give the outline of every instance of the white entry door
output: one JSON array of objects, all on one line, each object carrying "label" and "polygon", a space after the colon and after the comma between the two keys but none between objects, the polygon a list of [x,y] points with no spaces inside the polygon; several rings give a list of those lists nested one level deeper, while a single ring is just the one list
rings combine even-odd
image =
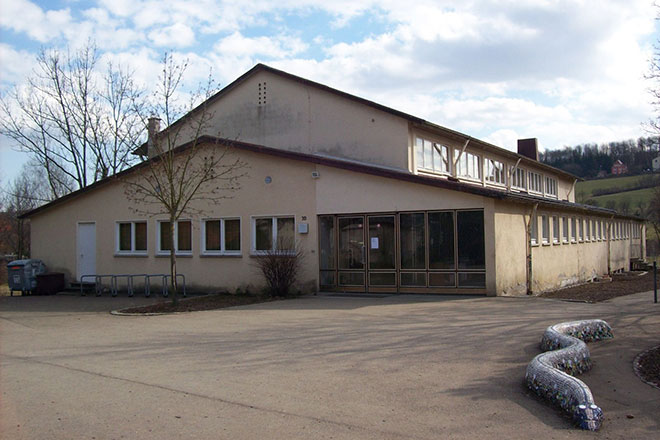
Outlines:
[{"label": "white entry door", "polygon": [[[95,223],[78,223],[77,240],[77,278],[79,282],[82,275],[92,275],[96,274],[96,240]],[[86,279],[86,281],[92,281],[87,279]]]}]

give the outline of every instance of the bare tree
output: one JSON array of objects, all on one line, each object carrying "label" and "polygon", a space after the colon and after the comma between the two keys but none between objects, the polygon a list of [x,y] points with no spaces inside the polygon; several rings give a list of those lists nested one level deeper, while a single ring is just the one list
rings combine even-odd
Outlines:
[{"label": "bare tree", "polygon": [[[646,77],[650,84],[649,91],[652,97],[652,104],[655,109],[655,115],[649,120],[648,125],[651,131],[657,135],[660,135],[660,39],[658,39],[654,47],[654,52],[652,57],[649,61],[649,70]],[[656,20],[660,20],[660,9],[658,9],[658,15],[656,16]],[[660,8],[659,4],[654,5],[659,8]]]},{"label": "bare tree", "polygon": [[83,48],[72,53],[68,49],[63,52],[53,49],[42,51],[37,58],[37,67],[25,84],[17,86],[0,99],[0,132],[13,139],[21,150],[30,154],[45,170],[52,193],[57,197],[88,185],[128,167],[134,159],[130,153],[138,146],[142,128],[134,103],[138,101],[140,94],[132,79],[131,72],[109,63],[105,72],[99,68],[99,55],[94,45],[90,42]]},{"label": "bare tree", "polygon": [[[215,90],[210,75],[208,82],[190,95],[185,101],[181,92],[183,76],[188,63],[177,63],[170,53],[163,57],[161,74],[148,115],[143,117],[144,124],[149,126],[150,138],[147,143],[147,159],[138,170],[125,178],[125,192],[134,212],[151,216],[164,214],[168,217],[169,233],[165,234],[169,246],[172,299],[176,304],[178,290],[176,260],[176,224],[183,214],[200,216],[208,206],[218,205],[240,188],[239,180],[244,174],[245,163],[232,153],[231,144],[206,135],[214,129],[211,125],[212,115],[205,103]],[[156,121],[165,121],[166,129],[157,133]]]},{"label": "bare tree", "polygon": [[5,188],[0,205],[4,205],[4,227],[0,228],[0,240],[11,253],[15,254],[17,258],[29,257],[30,253],[30,236],[29,221],[20,217],[24,213],[52,200],[52,196],[42,169],[28,163],[23,168],[20,174]]},{"label": "bare tree", "polygon": [[659,187],[654,188],[652,196],[647,206],[645,215],[646,219],[650,222],[653,229],[654,230],[657,243],[660,244],[660,185]]}]

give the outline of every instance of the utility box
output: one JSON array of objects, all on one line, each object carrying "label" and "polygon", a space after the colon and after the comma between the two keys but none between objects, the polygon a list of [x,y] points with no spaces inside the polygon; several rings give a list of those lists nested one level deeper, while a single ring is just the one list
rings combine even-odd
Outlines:
[{"label": "utility box", "polygon": [[36,281],[37,279],[35,293],[38,295],[53,295],[65,289],[65,281],[63,273],[53,272],[46,272],[48,273],[36,274]]},{"label": "utility box", "polygon": [[46,272],[46,267],[42,261],[37,259],[26,259],[22,260],[15,260],[7,264],[8,282],[12,297],[14,291],[21,291],[22,294],[33,292],[36,288],[37,284],[37,280],[36,276]]}]

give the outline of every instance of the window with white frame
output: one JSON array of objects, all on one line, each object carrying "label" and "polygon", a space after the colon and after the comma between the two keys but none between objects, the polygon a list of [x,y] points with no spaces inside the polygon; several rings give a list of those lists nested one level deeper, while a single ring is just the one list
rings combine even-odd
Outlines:
[{"label": "window with white frame", "polygon": [[279,216],[275,217],[256,217],[252,219],[252,224],[253,228],[252,233],[252,243],[253,251],[257,253],[267,251],[291,251],[295,250],[295,221],[293,216]]},{"label": "window with white frame", "polygon": [[543,215],[541,216],[542,222],[542,243],[545,244],[550,244],[550,240],[549,219],[547,215]]},{"label": "window with white frame", "polygon": [[206,219],[202,221],[202,253],[206,255],[240,255],[241,251],[241,231],[239,218],[221,218],[219,219]]},{"label": "window with white frame", "polygon": [[591,235],[591,231],[590,226],[591,224],[590,219],[585,219],[585,241],[590,241]]},{"label": "window with white frame", "polygon": [[543,193],[543,182],[541,174],[530,171],[529,170],[528,175],[529,186],[528,188],[530,192]]},{"label": "window with white frame", "polygon": [[598,234],[597,232],[598,238],[598,240],[600,240],[604,239],[603,233],[602,222],[603,221],[597,221],[598,229]]},{"label": "window with white frame", "polygon": [[147,221],[121,221],[116,223],[116,254],[139,254],[146,255],[147,251]]},{"label": "window with white frame", "polygon": [[538,216],[534,215],[530,218],[530,228],[529,241],[532,246],[539,244],[539,220]]},{"label": "window with white frame", "polygon": [[[174,248],[176,253],[179,254],[187,255],[192,253],[192,224],[191,220],[178,220],[174,226]],[[172,232],[169,221],[158,221],[158,235],[157,239],[158,245],[158,253],[162,254],[166,254],[170,252],[170,241],[172,236]]]},{"label": "window with white frame", "polygon": [[461,155],[459,149],[455,151],[460,155],[459,159],[456,165],[456,175],[459,177],[463,177],[473,179],[481,179],[479,164],[480,159],[478,155],[464,151]]},{"label": "window with white frame", "polygon": [[577,221],[575,217],[572,217],[571,220],[571,242],[575,243],[577,240]]},{"label": "window with white frame", "polygon": [[527,189],[526,178],[526,170],[519,168],[515,168],[512,172],[512,181],[511,186],[516,189],[525,190]]},{"label": "window with white frame", "polygon": [[485,180],[490,183],[494,184],[505,185],[506,183],[505,168],[503,163],[499,161],[493,159],[485,158],[484,163],[484,169]]},{"label": "window with white frame", "polygon": [[577,220],[579,236],[579,240],[580,242],[584,241],[584,223],[582,218],[578,218]]},{"label": "window with white frame", "polygon": [[563,218],[562,216],[562,242],[564,243],[568,243],[569,241],[569,227],[568,218],[564,216]]},{"label": "window with white frame", "polygon": [[596,220],[591,219],[591,239],[592,241],[596,241]]},{"label": "window with white frame", "polygon": [[604,238],[607,240],[611,240],[612,238],[612,224],[611,222],[606,220],[606,221],[603,222],[604,226],[603,225],[604,231]]},{"label": "window with white frame", "polygon": [[559,244],[560,242],[560,234],[559,217],[555,215],[555,216],[552,217],[553,243],[555,244]]},{"label": "window with white frame", "polygon": [[447,146],[421,138],[417,137],[415,146],[416,154],[417,168],[422,170],[443,173],[447,173],[450,171],[449,164],[449,150]]},{"label": "window with white frame", "polygon": [[545,192],[546,196],[555,197],[557,197],[557,180],[553,178],[549,177],[545,177]]}]

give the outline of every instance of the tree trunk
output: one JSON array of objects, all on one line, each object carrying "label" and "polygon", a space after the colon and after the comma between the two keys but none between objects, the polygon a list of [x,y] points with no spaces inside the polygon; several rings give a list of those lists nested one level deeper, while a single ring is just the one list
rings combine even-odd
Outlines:
[{"label": "tree trunk", "polygon": [[22,260],[24,252],[23,227],[23,220],[21,219],[17,219],[17,258]]},{"label": "tree trunk", "polygon": [[170,216],[170,273],[171,279],[170,283],[172,303],[177,304],[178,303],[177,278],[176,262],[175,235],[176,230],[175,225],[175,219]]}]

